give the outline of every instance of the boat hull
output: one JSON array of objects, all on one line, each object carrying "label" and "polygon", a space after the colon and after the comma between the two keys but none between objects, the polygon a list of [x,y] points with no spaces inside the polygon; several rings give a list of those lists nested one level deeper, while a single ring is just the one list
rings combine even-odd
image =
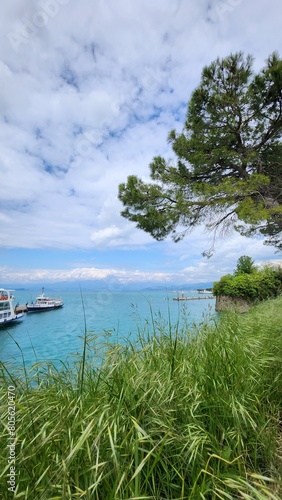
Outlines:
[{"label": "boat hull", "polygon": [[20,313],[18,314],[17,314],[13,317],[6,318],[2,319],[0,319],[0,327],[5,326],[9,324],[13,324],[19,322],[20,322],[24,319],[25,315],[24,313]]},{"label": "boat hull", "polygon": [[49,305],[39,305],[33,304],[35,305],[29,304],[27,304],[26,307],[28,313],[33,312],[41,312],[53,310],[58,309],[63,307],[63,304],[61,304],[55,305],[57,304]]}]

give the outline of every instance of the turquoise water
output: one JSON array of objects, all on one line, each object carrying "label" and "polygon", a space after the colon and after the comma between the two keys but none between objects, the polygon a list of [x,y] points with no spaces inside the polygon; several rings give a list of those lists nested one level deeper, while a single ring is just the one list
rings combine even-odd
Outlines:
[{"label": "turquoise water", "polygon": [[[60,292],[60,296],[64,299],[64,308],[40,313],[27,313],[23,322],[11,326],[6,330],[0,328],[0,361],[7,362],[22,363],[23,356],[27,367],[38,361],[66,361],[71,356],[82,352],[82,339],[85,329],[85,321],[87,332],[99,339],[113,343],[124,343],[136,340],[139,334],[146,331],[153,333],[153,325],[170,323],[174,325],[183,323],[188,316],[188,323],[199,323],[205,315],[214,315],[215,299],[179,302],[172,299],[178,293],[169,291],[149,291],[143,292],[121,291],[81,291],[72,291]],[[37,294],[29,291],[15,291],[15,303],[24,304],[28,301],[35,300]],[[197,291],[186,291],[185,296],[197,296]],[[59,294],[46,289],[46,295],[54,296]]]}]

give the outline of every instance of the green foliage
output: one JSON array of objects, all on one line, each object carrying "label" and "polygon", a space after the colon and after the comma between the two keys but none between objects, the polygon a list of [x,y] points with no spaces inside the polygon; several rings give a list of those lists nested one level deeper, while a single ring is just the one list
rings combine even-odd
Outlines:
[{"label": "green foliage", "polygon": [[236,268],[234,273],[235,275],[244,274],[252,274],[256,269],[254,265],[254,261],[251,257],[247,256],[241,256],[238,260]]},{"label": "green foliage", "polygon": [[[60,371],[51,364],[45,366],[38,364],[27,374],[17,379],[8,365],[1,365],[0,408],[2,425],[0,437],[0,497],[4,500],[12,498],[35,500],[42,499],[73,500],[77,498],[88,500],[164,499],[177,500],[216,500],[242,498],[246,500],[277,500],[281,498],[281,417],[282,385],[281,353],[282,298],[262,304],[243,317],[234,314],[181,331],[167,325],[149,324],[158,335],[151,334],[144,342],[144,332],[140,332],[140,344],[115,345],[109,346],[103,361],[93,362],[97,339],[87,338],[87,355],[82,357],[77,366],[66,366]],[[4,423],[8,421],[7,388],[11,384],[16,387],[16,492],[14,496],[7,490],[8,454],[7,441],[9,433]],[[84,382],[82,388],[80,375],[83,366]]]},{"label": "green foliage", "polygon": [[268,59],[264,68],[255,76],[252,67],[252,57],[237,53],[216,61],[203,69],[200,85],[194,91],[188,105],[187,116],[182,133],[171,131],[168,138],[177,159],[175,163],[158,156],[154,158],[150,166],[151,183],[146,183],[136,176],[129,176],[127,182],[119,185],[119,197],[125,208],[122,215],[159,240],[171,234],[175,242],[182,238],[197,225],[204,223],[209,230],[224,233],[233,228],[245,235],[263,234],[269,238],[265,241],[282,250],[282,144],[281,140],[282,122],[282,61],[275,52]]},{"label": "green foliage", "polygon": [[258,300],[265,300],[269,298],[277,297],[282,291],[282,275],[281,270],[275,270],[267,267],[259,271],[253,271],[252,273],[244,272],[246,273],[235,271],[234,275],[225,275],[218,282],[214,283],[213,292],[215,296],[225,296],[248,299],[251,301]]}]

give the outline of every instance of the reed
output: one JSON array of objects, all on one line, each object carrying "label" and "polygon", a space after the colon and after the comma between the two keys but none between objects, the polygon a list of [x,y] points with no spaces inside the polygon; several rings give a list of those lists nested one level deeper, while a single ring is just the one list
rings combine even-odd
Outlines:
[{"label": "reed", "polygon": [[[11,367],[1,365],[1,411],[3,426],[0,439],[1,450],[7,450],[7,385],[16,385],[16,457],[17,489],[13,498],[33,500],[70,499],[80,498],[92,500],[131,499],[188,499],[195,500],[236,499],[278,500],[282,497],[281,471],[282,334],[282,297],[259,305],[243,316],[228,314],[192,327],[166,324],[151,313],[149,321],[139,328],[139,342],[104,346],[102,363],[97,337],[85,334],[81,358],[74,364],[62,364],[60,369],[51,364],[37,365],[30,371],[24,368],[24,383],[15,377]],[[0,497],[4,499],[13,497],[7,489],[7,454],[1,453]]]}]

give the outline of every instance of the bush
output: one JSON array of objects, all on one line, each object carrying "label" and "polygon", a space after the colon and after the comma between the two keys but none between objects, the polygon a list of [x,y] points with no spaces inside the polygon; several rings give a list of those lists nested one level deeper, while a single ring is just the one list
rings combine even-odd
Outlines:
[{"label": "bush", "polygon": [[233,275],[229,274],[222,277],[219,282],[214,283],[213,292],[215,296],[222,296],[222,295],[252,300],[264,300],[276,297],[282,292],[282,274],[281,269],[276,270],[266,267],[260,271],[256,271],[251,274],[235,274]]}]

